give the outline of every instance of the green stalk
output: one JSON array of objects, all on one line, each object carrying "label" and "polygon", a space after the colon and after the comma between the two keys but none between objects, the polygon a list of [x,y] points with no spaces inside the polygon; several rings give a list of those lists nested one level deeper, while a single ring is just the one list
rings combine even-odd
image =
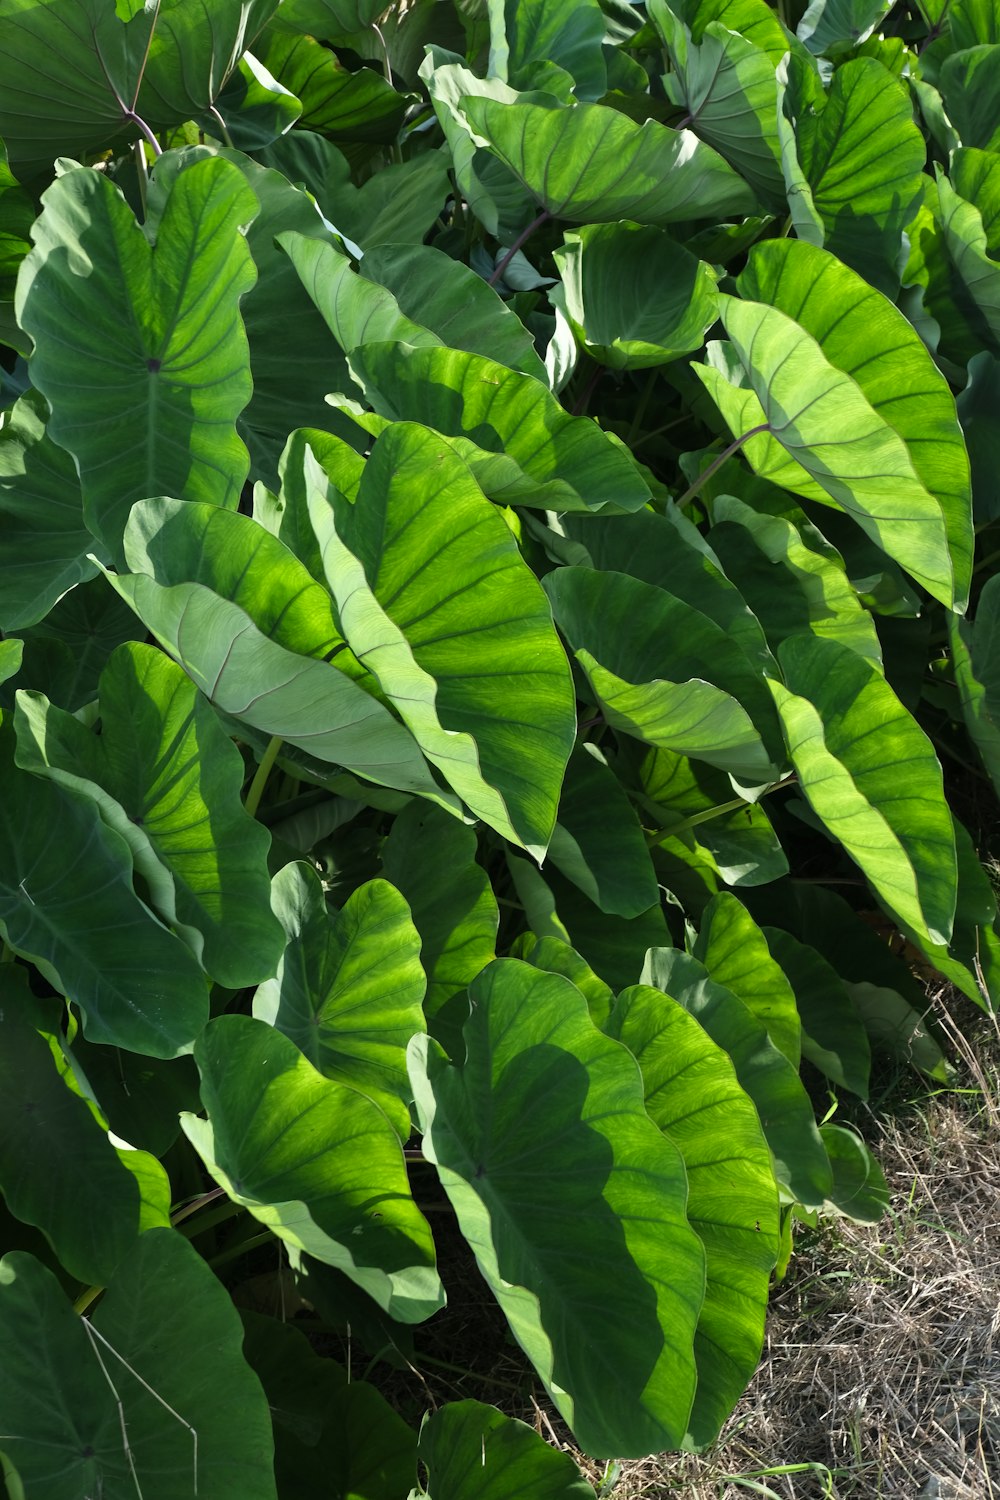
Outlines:
[{"label": "green stalk", "polygon": [[283,744],[283,737],[274,735],[269,742],[255,774],[245,800],[246,811],[252,816],[256,815],[268,778]]},{"label": "green stalk", "polygon": [[706,482],[753,436],[770,431],[769,423],[764,422],[750,429],[727,446],[676,502],[678,507],[682,507],[695,497]]}]

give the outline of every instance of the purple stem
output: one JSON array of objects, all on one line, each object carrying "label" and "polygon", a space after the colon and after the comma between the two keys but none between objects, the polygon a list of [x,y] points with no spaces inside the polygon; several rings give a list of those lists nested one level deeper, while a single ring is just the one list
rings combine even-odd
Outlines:
[{"label": "purple stem", "polygon": [[770,431],[769,423],[762,423],[752,428],[737,438],[722,451],[676,502],[678,507],[682,507],[694,497],[708,479],[753,436]]},{"label": "purple stem", "polygon": [[514,256],[521,248],[532,234],[545,222],[552,217],[548,210],[543,210],[516,239],[513,244],[500,261],[486,283],[492,286],[502,279],[503,275]]}]

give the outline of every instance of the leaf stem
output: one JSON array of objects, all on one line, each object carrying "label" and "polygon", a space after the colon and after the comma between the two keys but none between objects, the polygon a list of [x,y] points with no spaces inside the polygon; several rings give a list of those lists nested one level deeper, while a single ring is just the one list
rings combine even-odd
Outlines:
[{"label": "leaf stem", "polygon": [[275,735],[270,740],[258,766],[245,800],[245,809],[252,816],[256,815],[267,780],[284,742],[282,737]]},{"label": "leaf stem", "polygon": [[126,111],[124,116],[125,120],[135,125],[149,145],[155,157],[159,157],[163,154],[161,146],[154,133],[142,118],[132,109]]},{"label": "leaf stem", "polygon": [[656,368],[651,368],[637,403],[625,441],[628,447],[632,448],[644,418],[659,372]]},{"label": "leaf stem", "polygon": [[723,465],[731,457],[752,437],[770,431],[770,424],[765,422],[750,429],[727,446],[675,503],[681,508],[695,497],[703,486]]},{"label": "leaf stem", "polygon": [[487,284],[493,287],[502,278],[505,271],[516,254],[539,227],[553,216],[547,210],[543,210],[521,233],[497,265],[488,280]]},{"label": "leaf stem", "polygon": [[82,1317],[106,1288],[97,1285],[88,1287],[78,1296],[73,1305],[75,1312]]}]

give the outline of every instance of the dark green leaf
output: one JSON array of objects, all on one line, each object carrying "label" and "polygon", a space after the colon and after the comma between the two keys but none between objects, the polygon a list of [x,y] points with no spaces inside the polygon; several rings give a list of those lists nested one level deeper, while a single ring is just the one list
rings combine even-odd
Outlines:
[{"label": "dark green leaf", "polygon": [[537,1500],[593,1500],[593,1491],[568,1454],[556,1450],[524,1423],[505,1416],[495,1408],[473,1400],[445,1404],[423,1423],[417,1453],[427,1472],[427,1481],[418,1494],[432,1500]]}]

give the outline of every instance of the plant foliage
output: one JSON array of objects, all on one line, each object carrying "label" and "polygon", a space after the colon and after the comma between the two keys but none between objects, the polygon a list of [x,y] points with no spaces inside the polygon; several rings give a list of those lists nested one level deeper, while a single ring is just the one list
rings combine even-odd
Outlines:
[{"label": "plant foliage", "polygon": [[581,1500],[593,1490],[571,1460],[500,1409],[459,1398],[420,1418],[399,1369],[462,1368],[468,1349],[429,1353],[447,1301],[496,1299],[527,1385],[535,1378],[585,1454],[606,1460],[713,1442],[758,1363],[770,1280],[784,1271],[794,1217],[878,1218],[888,1199],[877,1161],[834,1113],[842,1096],[867,1097],[873,1058],[885,1050],[942,1080],[949,1075],[913,964],[991,1010],[1000,995],[998,916],[970,785],[1000,791],[1000,548],[1000,16],[995,3],[649,0],[8,0],[0,9],[0,1287],[0,1461],[10,1500],[305,1500]]}]

